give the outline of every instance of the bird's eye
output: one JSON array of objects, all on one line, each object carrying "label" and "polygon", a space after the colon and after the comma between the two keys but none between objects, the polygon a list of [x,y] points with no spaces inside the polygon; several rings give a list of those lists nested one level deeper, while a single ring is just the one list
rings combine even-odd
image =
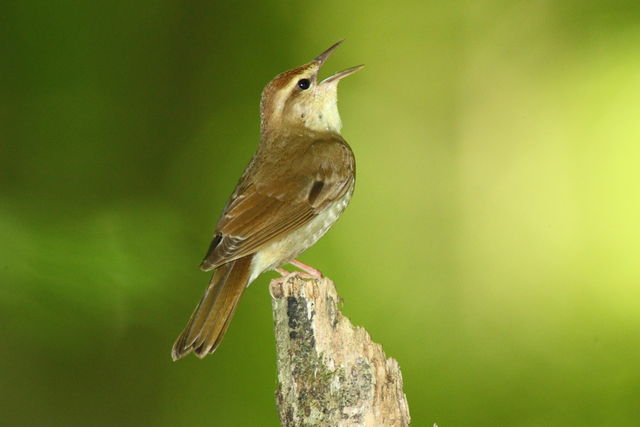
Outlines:
[{"label": "bird's eye", "polygon": [[300,89],[305,90],[309,88],[311,84],[311,83],[309,79],[300,79],[297,84]]}]

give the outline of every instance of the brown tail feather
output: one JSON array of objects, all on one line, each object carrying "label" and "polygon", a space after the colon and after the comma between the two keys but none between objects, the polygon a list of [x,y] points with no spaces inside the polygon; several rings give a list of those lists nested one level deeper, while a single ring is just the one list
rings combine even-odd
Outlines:
[{"label": "brown tail feather", "polygon": [[212,277],[210,284],[200,302],[194,311],[185,328],[176,341],[172,350],[172,360],[178,360],[192,351],[201,358],[214,351],[220,343],[228,327],[240,299],[249,281],[251,261],[253,256],[249,255],[219,267]]}]

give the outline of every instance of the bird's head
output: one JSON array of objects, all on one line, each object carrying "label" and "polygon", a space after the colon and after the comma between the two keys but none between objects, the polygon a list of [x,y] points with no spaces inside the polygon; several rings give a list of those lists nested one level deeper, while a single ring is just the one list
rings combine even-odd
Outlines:
[{"label": "bird's head", "polygon": [[317,79],[319,70],[333,51],[340,45],[341,41],[336,43],[308,63],[277,75],[263,90],[261,102],[261,131],[263,135],[283,129],[293,129],[301,127],[317,131],[325,131],[339,133],[341,126],[341,122],[337,107],[337,86],[341,79],[361,69],[363,65],[356,66],[337,73],[321,81]]}]

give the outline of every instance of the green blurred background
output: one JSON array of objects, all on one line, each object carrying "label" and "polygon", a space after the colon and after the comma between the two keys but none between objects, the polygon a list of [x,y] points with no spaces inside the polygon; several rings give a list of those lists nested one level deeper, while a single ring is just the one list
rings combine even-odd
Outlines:
[{"label": "green blurred background", "polygon": [[263,86],[277,73],[306,62],[338,39],[348,39],[325,66],[324,75],[364,62],[366,69],[342,82],[340,100],[344,132],[358,159],[358,181],[354,199],[340,222],[301,259],[320,268],[337,283],[347,316],[367,330],[401,366],[415,426],[625,426],[640,425],[640,5],[637,1],[343,2],[92,2],[62,0],[57,2],[7,1],[0,5],[0,212],[0,398],[4,426],[253,426],[276,425],[274,347],[267,273],[248,290],[221,349],[212,357],[170,362],[170,348],[206,286],[208,275],[198,270],[218,215],[258,141],[258,99]]}]

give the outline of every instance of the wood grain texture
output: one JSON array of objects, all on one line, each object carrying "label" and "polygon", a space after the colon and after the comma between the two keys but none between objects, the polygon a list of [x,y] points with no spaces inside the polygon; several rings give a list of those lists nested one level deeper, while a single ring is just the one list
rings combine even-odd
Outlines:
[{"label": "wood grain texture", "polygon": [[298,276],[291,276],[286,278],[273,280],[270,284],[276,341],[278,372],[278,387],[276,398],[282,426],[330,425],[335,426],[408,426],[410,421],[409,408],[403,389],[402,375],[398,363],[393,359],[386,357],[380,345],[373,342],[365,329],[353,325],[338,309],[339,298],[330,279],[304,279]]}]

